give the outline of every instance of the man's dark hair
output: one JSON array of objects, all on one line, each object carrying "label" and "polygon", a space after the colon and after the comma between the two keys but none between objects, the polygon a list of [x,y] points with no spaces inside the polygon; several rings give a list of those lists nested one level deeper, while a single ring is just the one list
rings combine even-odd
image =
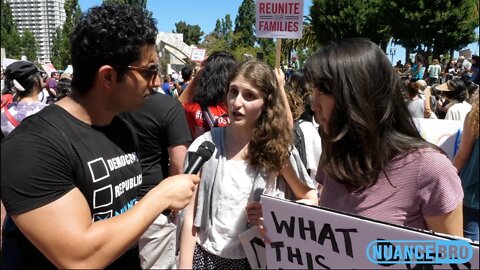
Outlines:
[{"label": "man's dark hair", "polygon": [[185,83],[187,81],[190,80],[192,73],[192,68],[188,66],[184,66],[186,67],[182,68],[181,73],[182,78]]},{"label": "man's dark hair", "polygon": [[[72,82],[72,90],[78,94],[82,95],[87,93],[89,89],[93,87],[95,75],[100,67],[104,65],[108,65],[127,66],[140,58],[141,48],[144,45],[154,45],[158,31],[156,25],[156,20],[151,17],[151,13],[144,8],[117,3],[109,4],[105,4],[91,8],[81,17],[74,30],[71,37],[71,51],[72,63],[74,71]],[[119,69],[118,81],[122,79],[126,69]]]}]

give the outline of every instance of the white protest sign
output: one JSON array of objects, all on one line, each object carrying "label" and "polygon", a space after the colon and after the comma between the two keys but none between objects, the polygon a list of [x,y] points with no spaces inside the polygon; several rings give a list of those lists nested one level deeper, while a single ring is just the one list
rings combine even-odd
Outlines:
[{"label": "white protest sign", "polygon": [[193,48],[192,51],[191,60],[194,61],[200,62],[204,60],[205,58],[206,53],[206,49]]},{"label": "white protest sign", "polygon": [[304,5],[303,0],[256,0],[256,36],[260,38],[288,38],[299,39],[302,37],[303,25],[303,7]]},{"label": "white protest sign", "polygon": [[252,269],[266,269],[266,261],[265,248],[265,244],[261,238],[259,230],[257,226],[253,226],[245,231],[239,234],[239,238],[250,265]]},{"label": "white protest sign", "polygon": [[[418,269],[423,266],[427,267],[422,269],[479,269],[479,245],[465,240],[455,240],[454,238],[368,219],[357,216],[344,214],[320,207],[308,206],[268,196],[262,196],[261,200],[265,227],[270,244],[266,244],[267,268],[271,269],[389,269]],[[453,262],[457,258],[462,258],[465,262]]]},{"label": "white protest sign", "polygon": [[53,64],[51,63],[45,63],[47,64],[43,64],[42,67],[46,73],[47,73],[49,77],[50,76],[52,72],[57,72],[57,71]]},{"label": "white protest sign", "polygon": [[414,122],[419,132],[423,138],[429,142],[438,146],[444,150],[451,161],[458,151],[460,145],[462,132],[463,128],[463,121],[453,120],[434,119],[414,118]]}]

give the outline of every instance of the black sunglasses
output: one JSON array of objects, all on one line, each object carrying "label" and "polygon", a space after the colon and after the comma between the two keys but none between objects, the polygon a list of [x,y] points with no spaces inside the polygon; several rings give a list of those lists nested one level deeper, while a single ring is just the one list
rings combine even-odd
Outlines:
[{"label": "black sunglasses", "polygon": [[146,68],[145,67],[131,66],[133,65],[124,66],[110,65],[113,67],[123,69],[127,69],[142,72],[146,73],[147,75],[152,77],[152,81],[155,81],[157,77],[159,74],[159,65],[157,64],[153,64]]}]

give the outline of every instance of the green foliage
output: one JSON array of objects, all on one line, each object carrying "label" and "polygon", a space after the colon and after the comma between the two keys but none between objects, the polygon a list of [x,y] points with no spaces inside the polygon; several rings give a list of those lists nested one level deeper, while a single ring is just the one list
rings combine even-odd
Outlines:
[{"label": "green foliage", "polygon": [[22,53],[20,48],[21,38],[17,29],[16,23],[14,22],[11,10],[10,4],[6,0],[2,0],[1,3],[1,47],[5,48],[6,56],[9,58],[20,59]]},{"label": "green foliage", "polygon": [[58,69],[63,69],[67,67],[71,62],[71,52],[70,37],[76,23],[79,19],[81,15],[81,11],[80,6],[77,0],[65,0],[64,7],[66,15],[66,20],[61,28],[57,28],[55,36],[52,38],[51,59],[54,66]]},{"label": "green foliage", "polygon": [[199,44],[200,40],[204,33],[198,25],[193,25],[187,24],[183,21],[180,21],[176,23],[175,24],[176,29],[171,32],[178,33],[182,33],[183,35],[183,40],[186,44],[191,45],[195,45]]},{"label": "green foliage", "polygon": [[386,14],[384,18],[389,24],[391,28],[391,33],[395,41],[399,44],[415,52],[424,52],[427,56],[431,54],[437,58],[442,54],[446,53],[452,50],[458,50],[463,48],[476,40],[474,29],[478,26],[478,2],[475,0],[466,0],[462,1],[454,0],[407,0],[403,1],[385,0],[383,13]]},{"label": "green foliage", "polygon": [[27,29],[23,31],[23,34],[21,39],[21,43],[22,55],[25,55],[29,61],[33,62],[37,62],[37,52],[39,49],[38,43],[36,42],[34,34],[28,29]]},{"label": "green foliage", "polygon": [[50,60],[55,67],[61,67],[62,65],[62,59],[60,55],[61,46],[62,40],[62,28],[58,26],[52,39],[52,45],[51,49]]},{"label": "green foliage", "polygon": [[317,40],[319,44],[323,45],[333,40],[339,40],[351,37],[366,37],[385,48],[390,38],[388,31],[388,27],[381,19],[379,12],[383,4],[383,0],[339,0],[335,1],[323,0],[313,0],[310,12],[311,24]]},{"label": "green foliage", "polygon": [[128,4],[134,6],[139,6],[145,8],[146,8],[147,2],[147,0],[105,0],[102,2],[109,3],[117,3]]},{"label": "green foliage", "polygon": [[227,51],[231,51],[231,48],[228,46],[227,41],[225,38],[219,37],[213,32],[207,35],[206,35],[203,41],[200,45],[201,48],[205,48],[208,54],[215,51],[221,51],[219,50]]},{"label": "green foliage", "polygon": [[233,42],[234,46],[243,47],[252,47],[255,45],[256,39],[254,31],[255,21],[256,20],[255,15],[255,4],[253,0],[243,0],[242,4],[239,7],[237,16],[235,20],[235,25]]}]

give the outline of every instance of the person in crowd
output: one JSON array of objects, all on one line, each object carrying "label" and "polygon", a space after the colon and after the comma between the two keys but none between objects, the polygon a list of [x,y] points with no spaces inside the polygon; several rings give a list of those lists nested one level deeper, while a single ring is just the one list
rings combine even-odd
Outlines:
[{"label": "person in crowd", "polygon": [[402,73],[400,73],[402,81],[406,82],[404,83],[409,83],[412,73],[412,66],[410,62],[408,60],[405,65]]},{"label": "person in crowd", "polygon": [[412,66],[412,74],[410,78],[410,82],[415,82],[418,80],[423,79],[426,67],[424,57],[420,54],[416,54],[415,57],[415,61],[413,65]]},{"label": "person in crowd", "polygon": [[445,67],[444,73],[445,75],[445,79],[444,83],[451,79],[456,78],[458,74],[458,68],[456,64],[456,60],[452,60],[448,62],[448,63]]},{"label": "person in crowd", "polygon": [[472,74],[470,80],[475,83],[475,84],[480,85],[480,67],[479,56],[477,55],[472,55],[471,70]]},{"label": "person in crowd", "polygon": [[247,61],[238,66],[227,81],[228,91],[226,100],[231,124],[225,127],[214,128],[196,139],[188,150],[195,150],[203,141],[212,141],[216,147],[213,157],[206,163],[201,172],[201,181],[196,196],[185,210],[185,217],[182,229],[180,251],[180,269],[250,269],[249,265],[239,239],[238,235],[253,225],[259,225],[259,219],[261,215],[259,198],[262,193],[289,199],[302,200],[306,203],[317,204],[317,197],[315,185],[303,165],[296,150],[291,151],[293,121],[284,90],[285,79],[283,73],[277,68],[275,72],[266,64],[259,61]]},{"label": "person in crowd", "polygon": [[317,129],[314,124],[313,116],[313,112],[311,109],[311,101],[313,94],[304,81],[304,74],[298,71],[293,73],[287,82],[285,88],[294,120],[294,144],[299,152],[303,162],[310,176],[314,178],[316,174],[321,151],[321,140]]},{"label": "person in crowd", "polygon": [[[227,107],[225,103],[225,98],[227,86],[227,80],[229,75],[237,64],[232,54],[224,51],[213,52],[203,63],[201,71],[195,76],[194,81],[190,85],[195,88],[191,100],[186,99],[183,105],[191,134],[194,139],[214,127],[221,126],[225,126],[229,124],[229,119],[227,115]],[[186,96],[190,95],[187,90]]]},{"label": "person in crowd", "polygon": [[423,80],[418,80],[415,82],[407,85],[406,94],[407,95],[406,104],[411,117],[414,118],[424,118],[425,112],[425,104],[424,100],[420,96],[420,89],[423,93],[423,90],[427,87],[427,83]]},{"label": "person in crowd", "polygon": [[71,91],[71,81],[72,77],[70,74],[66,73],[62,73],[62,74],[58,82],[57,90],[57,100],[60,100],[69,95],[70,95]]},{"label": "person in crowd", "polygon": [[465,195],[463,202],[463,228],[464,236],[474,241],[479,241],[479,232],[480,200],[478,192],[480,188],[479,182],[480,180],[479,168],[480,160],[479,156],[480,150],[479,125],[479,95],[477,91],[473,96],[472,109],[465,119],[460,147],[457,154],[454,158],[453,163],[459,172],[462,183],[463,190]]},{"label": "person in crowd", "polygon": [[[152,189],[169,176],[183,173],[183,165],[188,145],[192,142],[182,105],[176,99],[154,91],[145,102],[141,109],[124,113],[120,115],[133,126],[139,138],[139,159],[142,169],[142,183],[138,195],[140,200]],[[171,269],[176,268],[176,228],[176,211],[168,211],[161,214],[139,239],[140,259],[143,269]]]},{"label": "person in crowd", "polygon": [[333,43],[318,50],[306,62],[304,69],[306,80],[314,89],[314,98],[312,106],[322,139],[322,151],[316,179],[322,186],[319,205],[333,209],[395,224],[454,235],[462,236],[462,205],[463,193],[459,178],[450,160],[438,147],[425,141],[419,133],[405,105],[401,92],[402,84],[385,54],[378,45],[366,39],[358,38],[351,38]]},{"label": "person in crowd", "polygon": [[440,98],[440,91],[436,90],[436,88],[435,87],[439,84],[435,84],[431,86],[427,86],[424,91],[424,98],[425,102],[424,117],[427,118],[434,119],[438,119],[437,103],[438,105]]},{"label": "person in crowd", "polygon": [[79,20],[71,35],[71,52],[73,71],[72,94],[27,118],[2,143],[1,151],[2,155],[1,165],[1,198],[8,213],[3,233],[2,269],[102,268],[121,269],[140,269],[137,240],[165,209],[180,210],[189,203],[199,179],[198,175],[180,175],[167,178],[148,192],[140,202],[136,201],[138,188],[142,182],[142,172],[138,160],[137,137],[130,125],[116,115],[122,112],[140,108],[152,89],[161,85],[158,76],[158,55],[155,43],[157,34],[156,22],[148,11],[140,7],[114,3],[105,3],[100,6],[90,8]]},{"label": "person in crowd", "polygon": [[2,65],[0,68],[0,80],[1,78],[0,83],[1,81],[0,86],[0,91],[3,91],[4,85],[4,69]]},{"label": "person in crowd", "polygon": [[57,96],[58,80],[60,76],[58,72],[54,71],[50,73],[50,77],[46,79],[46,82],[45,87],[49,94],[48,100],[47,103],[50,104],[56,101],[57,100]]},{"label": "person in crowd", "polygon": [[473,101],[475,95],[479,90],[479,85],[473,82],[474,81],[469,81],[467,85],[467,96],[468,94],[467,102],[472,105],[474,101],[474,99]]},{"label": "person in crowd", "polygon": [[180,96],[188,85],[193,77],[193,71],[191,67],[189,66],[184,66],[181,71],[182,81],[179,85],[179,88],[177,88],[178,95]]},{"label": "person in crowd", "polygon": [[459,56],[457,60],[457,64],[456,64],[458,68],[459,77],[463,77],[467,80],[471,80],[470,79],[472,75],[471,69],[472,65],[464,56]]},{"label": "person in crowd", "polygon": [[11,92],[15,93],[15,99],[9,104],[3,107],[1,113],[1,122],[2,138],[11,133],[20,123],[25,118],[36,113],[48,105],[38,101],[38,94],[43,90],[43,82],[38,69],[32,62],[26,61],[18,61],[8,65],[5,73],[6,77],[6,86]]},{"label": "person in crowd", "polygon": [[438,59],[433,59],[432,62],[433,63],[429,66],[427,71],[428,75],[428,85],[431,86],[431,85],[439,83],[441,78],[442,69],[439,63]]},{"label": "person in crowd", "polygon": [[163,78],[163,83],[161,87],[162,89],[164,94],[168,96],[171,96],[171,88],[170,84],[171,78],[169,75],[164,75]]},{"label": "person in crowd", "polygon": [[443,112],[446,108],[447,110],[444,120],[457,120],[464,121],[467,114],[471,109],[471,105],[466,101],[467,97],[467,90],[465,84],[461,78],[455,78],[437,86],[436,87],[437,91],[441,91],[441,95],[443,95],[448,102],[446,106],[443,108]]}]

